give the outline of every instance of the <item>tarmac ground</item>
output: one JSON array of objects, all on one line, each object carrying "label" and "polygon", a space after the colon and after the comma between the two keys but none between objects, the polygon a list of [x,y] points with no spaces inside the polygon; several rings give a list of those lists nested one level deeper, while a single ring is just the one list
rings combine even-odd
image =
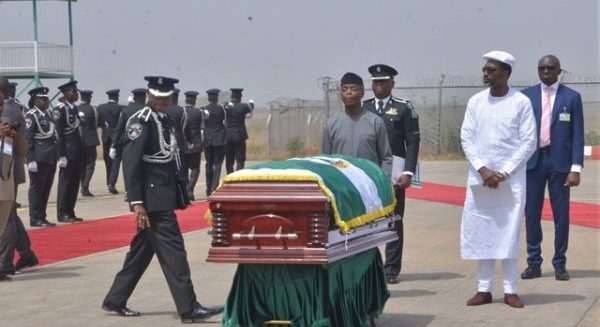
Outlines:
[{"label": "tarmac ground", "polygon": [[[571,275],[571,281],[555,281],[550,260],[553,250],[553,224],[546,220],[542,224],[546,238],[543,243],[543,253],[547,259],[542,268],[543,277],[531,280],[519,280],[519,293],[525,305],[524,309],[513,309],[504,304],[498,264],[492,304],[476,307],[467,307],[465,303],[476,291],[476,262],[461,260],[459,247],[461,206],[411,199],[407,199],[405,218],[405,237],[403,267],[400,284],[389,285],[391,296],[376,326],[388,327],[409,326],[413,327],[436,326],[572,326],[585,327],[600,326],[600,229],[571,225],[567,267]],[[139,318],[123,318],[100,310],[102,301],[112,282],[115,274],[121,268],[128,246],[115,249],[27,270],[14,276],[12,281],[0,283],[0,326],[180,326],[180,321],[163,275],[156,260],[152,262],[129,301],[128,306],[143,313]],[[206,305],[223,304],[230,289],[236,266],[232,264],[213,264],[205,261],[210,244],[210,238],[205,229],[184,234],[194,286],[200,302]],[[76,207],[77,215],[87,220],[123,214],[129,211],[121,195],[110,195],[106,189],[104,163],[98,159],[91,190],[96,196],[92,198],[81,198]],[[422,163],[424,181],[461,186],[465,185],[467,166],[466,161],[428,161]],[[582,175],[582,185],[572,191],[572,200],[600,204],[600,161],[589,160]],[[18,200],[24,207],[18,213],[28,227],[27,184],[20,186]],[[522,254],[519,268],[526,267],[524,224],[521,235]],[[196,198],[205,198],[203,175],[196,187]],[[52,203],[48,209],[49,220],[56,222],[56,206]],[[221,315],[210,319],[207,324],[220,325]],[[50,200],[55,201],[56,180]],[[124,190],[121,180],[116,188]]]}]

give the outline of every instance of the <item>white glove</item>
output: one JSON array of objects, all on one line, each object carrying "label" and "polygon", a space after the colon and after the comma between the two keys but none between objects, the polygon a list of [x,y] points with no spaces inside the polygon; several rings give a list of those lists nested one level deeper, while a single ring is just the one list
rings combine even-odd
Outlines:
[{"label": "white glove", "polygon": [[27,168],[29,172],[38,172],[38,169],[37,162],[33,161],[33,162],[28,163]]},{"label": "white glove", "polygon": [[114,159],[113,160],[117,157],[116,156],[117,153],[115,148],[111,147],[109,151],[109,155],[110,159]]},{"label": "white glove", "polygon": [[61,168],[65,168],[67,165],[67,158],[65,157],[60,157],[58,161],[58,166]]},{"label": "white glove", "polygon": [[187,146],[188,151],[189,150],[193,149],[194,145],[193,143],[188,143]]}]

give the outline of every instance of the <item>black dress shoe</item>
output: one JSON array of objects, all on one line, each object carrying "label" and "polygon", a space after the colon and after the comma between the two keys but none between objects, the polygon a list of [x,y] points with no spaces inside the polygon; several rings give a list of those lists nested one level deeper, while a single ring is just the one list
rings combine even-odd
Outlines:
[{"label": "black dress shoe", "polygon": [[15,268],[12,264],[9,266],[0,268],[0,274],[9,275],[15,275],[16,271],[15,272]]},{"label": "black dress shoe", "polygon": [[43,220],[30,220],[30,226],[33,227],[52,227],[56,226],[56,224],[48,221],[45,219],[41,219]]},{"label": "black dress shoe", "polygon": [[1,273],[0,274],[0,282],[5,281],[11,281],[12,279],[5,274]]},{"label": "black dress shoe", "polygon": [[83,218],[77,217],[73,214],[74,215],[69,215],[71,218],[72,219],[76,222],[80,222],[84,220]]},{"label": "black dress shoe", "polygon": [[185,324],[193,323],[197,323],[205,321],[208,318],[223,312],[224,308],[223,306],[211,307],[205,307],[199,304],[197,308],[190,313],[181,315],[181,322]]},{"label": "black dress shoe", "polygon": [[18,271],[26,267],[32,267],[38,264],[39,262],[38,258],[34,255],[24,258],[19,258],[16,263],[15,266],[15,270]]},{"label": "black dress shoe", "polygon": [[386,278],[388,284],[396,284],[400,283],[400,277],[398,276],[387,276],[387,280]]},{"label": "black dress shoe", "polygon": [[75,218],[68,215],[62,215],[64,216],[59,216],[57,219],[58,222],[65,223],[71,223],[77,221],[74,219]]},{"label": "black dress shoe", "polygon": [[539,277],[541,277],[541,269],[540,265],[528,265],[528,267],[522,272],[521,277],[523,279],[531,279]]},{"label": "black dress shoe", "polygon": [[115,306],[111,304],[107,303],[103,303],[102,308],[105,311],[110,312],[114,312],[121,316],[126,317],[135,317],[140,316],[140,312],[133,310],[130,309],[124,306],[123,307]]},{"label": "black dress shoe", "polygon": [[88,190],[82,190],[81,193],[82,196],[87,197],[94,197],[94,195]]},{"label": "black dress shoe", "polygon": [[111,194],[119,194],[119,193],[114,186],[110,186],[109,184],[108,189]]},{"label": "black dress shoe", "polygon": [[555,279],[557,280],[564,281],[568,281],[570,278],[568,271],[567,271],[565,266],[556,266],[554,267],[555,273]]},{"label": "black dress shoe", "polygon": [[21,208],[22,206],[22,204],[18,202],[15,202],[15,207],[17,208]]}]

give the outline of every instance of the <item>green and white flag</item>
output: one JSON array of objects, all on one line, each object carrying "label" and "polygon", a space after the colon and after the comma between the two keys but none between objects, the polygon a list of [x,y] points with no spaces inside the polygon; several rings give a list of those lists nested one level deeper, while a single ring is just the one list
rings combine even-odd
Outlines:
[{"label": "green and white flag", "polygon": [[374,163],[368,160],[350,156],[336,155],[322,155],[306,158],[294,158],[282,161],[275,161],[255,165],[228,175],[224,179],[222,183],[246,181],[315,181],[331,201],[336,224],[342,229],[346,231],[353,227],[360,226],[392,212],[396,202],[392,185],[381,169]]}]

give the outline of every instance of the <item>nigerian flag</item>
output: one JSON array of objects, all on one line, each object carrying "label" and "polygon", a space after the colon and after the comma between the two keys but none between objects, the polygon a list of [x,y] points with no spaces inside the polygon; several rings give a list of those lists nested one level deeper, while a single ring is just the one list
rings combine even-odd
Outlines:
[{"label": "nigerian flag", "polygon": [[322,155],[306,158],[294,158],[282,161],[276,161],[258,164],[230,174],[223,179],[222,183],[246,181],[315,181],[329,198],[332,204],[336,224],[345,231],[353,227],[362,225],[392,212],[396,202],[392,185],[378,166],[369,160],[343,155]]}]

